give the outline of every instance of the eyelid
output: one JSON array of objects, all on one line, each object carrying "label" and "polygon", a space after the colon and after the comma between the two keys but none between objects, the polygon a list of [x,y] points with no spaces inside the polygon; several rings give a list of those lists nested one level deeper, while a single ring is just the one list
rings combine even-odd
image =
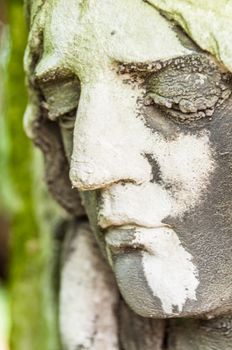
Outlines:
[{"label": "eyelid", "polygon": [[77,108],[79,102],[80,94],[80,83],[78,79],[74,77],[70,79],[65,79],[61,81],[47,82],[45,84],[41,84],[40,87],[45,100],[45,105],[48,110],[48,115],[49,119],[54,120],[63,115],[68,113]]}]

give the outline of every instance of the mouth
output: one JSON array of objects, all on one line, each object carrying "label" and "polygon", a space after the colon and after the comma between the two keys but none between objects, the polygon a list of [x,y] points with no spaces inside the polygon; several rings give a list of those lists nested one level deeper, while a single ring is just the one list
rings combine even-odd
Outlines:
[{"label": "mouth", "polygon": [[155,220],[143,220],[142,221],[140,217],[139,220],[135,217],[127,214],[113,215],[108,217],[104,215],[98,214],[98,218],[97,223],[101,230],[105,230],[103,231],[114,229],[121,229],[119,228],[125,229],[142,228],[151,229],[155,228],[168,227],[170,228],[170,225],[163,223],[161,219]]},{"label": "mouth", "polygon": [[[117,254],[133,252],[138,251],[142,251],[146,252],[150,254],[154,254],[153,248],[151,248],[150,240],[152,239],[150,233],[155,231],[156,232],[160,231],[161,234],[163,230],[171,230],[172,232],[170,225],[165,224],[161,224],[156,226],[150,227],[141,226],[136,224],[131,224],[125,225],[118,226],[110,226],[105,232],[105,241],[107,246],[113,254]],[[145,236],[144,240],[138,239],[140,240],[136,239],[137,233],[142,231]]]}]

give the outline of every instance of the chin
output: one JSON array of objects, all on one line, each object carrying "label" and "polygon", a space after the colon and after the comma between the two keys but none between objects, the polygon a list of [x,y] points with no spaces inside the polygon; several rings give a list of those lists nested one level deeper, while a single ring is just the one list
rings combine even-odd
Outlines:
[{"label": "chin", "polygon": [[[113,268],[118,286],[125,301],[132,310],[139,315],[145,317],[159,318],[182,317],[187,316],[187,312],[183,312],[184,305],[184,299],[181,304],[179,295],[170,294],[172,281],[164,280],[160,282],[157,276],[157,283],[158,289],[163,290],[164,294],[161,298],[155,295],[154,292],[149,285],[147,281],[147,277],[144,272],[144,268],[142,262],[143,256],[142,252],[136,251],[138,252],[130,252],[114,255],[113,260]],[[167,290],[165,291],[166,286]]]},{"label": "chin", "polygon": [[[140,251],[128,252],[113,254],[111,262],[118,286],[125,301],[132,310],[137,314],[143,317],[148,318],[164,319],[173,318],[204,318],[209,319],[227,313],[231,313],[231,301],[229,297],[222,305],[221,298],[216,298],[216,294],[209,296],[202,286],[201,291],[196,292],[199,284],[196,278],[195,282],[195,289],[187,290],[183,280],[179,280],[179,285],[175,284],[175,275],[172,276],[172,270],[170,276],[160,275],[156,269],[157,277],[153,282],[152,288],[149,284],[148,277],[145,272],[143,262],[144,252]],[[150,277],[154,278],[156,274],[152,273]]]},{"label": "chin", "polygon": [[157,228],[136,228],[129,230],[114,230],[108,233],[106,237],[106,242],[109,252],[108,257],[113,268],[120,291],[128,305],[138,314],[145,317],[163,318],[184,316],[188,314],[186,311],[186,305],[191,305],[196,303],[199,283],[199,275],[197,267],[193,264],[192,257],[184,248],[175,232],[171,228],[165,227]]}]

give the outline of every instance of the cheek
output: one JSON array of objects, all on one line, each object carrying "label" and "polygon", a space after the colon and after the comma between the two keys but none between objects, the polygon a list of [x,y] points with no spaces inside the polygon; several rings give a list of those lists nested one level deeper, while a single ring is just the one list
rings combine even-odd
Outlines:
[{"label": "cheek", "polygon": [[156,155],[156,159],[160,167],[161,177],[163,182],[163,186],[167,189],[171,196],[172,204],[172,215],[181,215],[199,203],[209,184],[211,175],[214,171],[215,167],[215,163],[213,157],[213,152],[209,142],[209,138],[206,132],[204,132],[199,135],[180,135],[176,140],[168,142],[162,142]]}]

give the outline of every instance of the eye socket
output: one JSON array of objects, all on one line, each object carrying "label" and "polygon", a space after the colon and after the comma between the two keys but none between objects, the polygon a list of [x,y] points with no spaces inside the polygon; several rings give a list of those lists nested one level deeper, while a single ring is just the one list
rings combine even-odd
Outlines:
[{"label": "eye socket", "polygon": [[46,82],[42,82],[39,84],[44,98],[43,106],[47,109],[48,113],[48,119],[55,120],[60,117],[66,115],[66,119],[69,114],[73,115],[72,111],[77,109],[80,96],[80,83],[77,77],[68,77],[58,80],[54,80]]},{"label": "eye socket", "polygon": [[57,74],[51,74],[51,79],[48,75],[48,78],[44,77],[37,80],[42,94],[42,107],[46,109],[48,118],[53,121],[57,121],[59,125],[64,148],[64,149],[68,162],[70,161],[73,148],[73,134],[76,116],[80,95],[80,82],[78,78],[69,74],[67,74],[64,76]]},{"label": "eye socket", "polygon": [[159,71],[149,77],[146,82],[146,86],[147,90],[145,100],[145,105],[149,105],[154,104],[158,106],[165,112],[167,116],[172,118],[174,121],[188,123],[207,117],[212,117],[215,108],[231,95],[231,88],[223,79],[223,74],[215,64],[209,61],[204,55],[196,56],[178,59],[169,64]]}]

